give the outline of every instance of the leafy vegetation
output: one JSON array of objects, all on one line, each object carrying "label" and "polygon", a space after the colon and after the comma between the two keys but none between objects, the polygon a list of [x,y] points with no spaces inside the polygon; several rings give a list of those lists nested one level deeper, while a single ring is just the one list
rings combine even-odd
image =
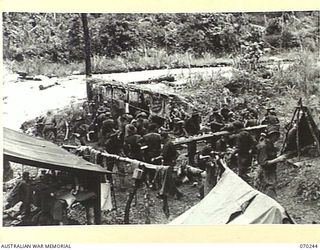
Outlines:
[{"label": "leafy vegetation", "polygon": [[[128,57],[128,53],[142,57],[149,58],[151,50],[162,51],[169,55],[190,53],[196,57],[202,57],[209,53],[219,58],[227,53],[240,53],[243,45],[247,43],[263,42],[264,46],[276,49],[291,48],[307,45],[308,49],[315,50],[319,37],[319,12],[280,12],[278,13],[230,13],[226,14],[222,13],[176,14],[89,14],[89,25],[93,56],[112,58],[117,56]],[[83,61],[84,46],[81,21],[79,14],[65,13],[11,13],[3,13],[4,49],[4,59],[20,61],[30,58],[40,58],[46,61],[63,63],[67,64],[76,61]]]}]

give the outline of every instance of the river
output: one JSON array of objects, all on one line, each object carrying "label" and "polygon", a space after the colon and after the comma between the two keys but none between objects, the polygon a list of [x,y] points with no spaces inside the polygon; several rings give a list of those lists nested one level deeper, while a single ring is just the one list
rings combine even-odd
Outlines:
[{"label": "river", "polygon": [[[11,129],[18,130],[23,122],[33,119],[38,116],[44,114],[49,110],[58,110],[74,102],[85,100],[86,96],[85,75],[76,75],[60,78],[48,78],[41,76],[42,81],[26,80],[21,80],[17,74],[7,74],[4,75],[4,82],[2,90],[3,101],[2,110],[3,114],[2,119],[2,125]],[[232,67],[207,67],[209,68],[165,69],[123,73],[101,74],[93,75],[93,77],[108,80],[114,80],[126,83],[131,82],[148,80],[157,77],[170,75],[175,77],[178,82],[201,79],[212,79],[219,75],[229,78],[232,76]],[[150,85],[148,86],[154,90],[160,91],[166,88],[171,88],[166,85],[160,83]],[[43,90],[39,90],[39,85],[46,85],[55,83],[60,84]]]}]

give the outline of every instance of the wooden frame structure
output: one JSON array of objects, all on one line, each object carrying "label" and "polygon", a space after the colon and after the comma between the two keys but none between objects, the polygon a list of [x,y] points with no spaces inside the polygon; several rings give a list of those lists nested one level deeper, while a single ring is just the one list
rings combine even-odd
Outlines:
[{"label": "wooden frame structure", "polygon": [[298,158],[300,161],[301,151],[301,146],[300,142],[301,134],[300,128],[299,126],[301,122],[301,118],[304,116],[314,143],[316,144],[317,149],[319,156],[320,154],[320,149],[319,136],[320,134],[316,124],[314,121],[308,108],[308,107],[302,105],[302,98],[300,98],[298,102],[298,106],[296,107],[288,127],[287,130],[283,143],[281,151],[281,155],[284,151],[288,143],[289,130],[293,128],[295,121],[296,123],[296,143]]}]

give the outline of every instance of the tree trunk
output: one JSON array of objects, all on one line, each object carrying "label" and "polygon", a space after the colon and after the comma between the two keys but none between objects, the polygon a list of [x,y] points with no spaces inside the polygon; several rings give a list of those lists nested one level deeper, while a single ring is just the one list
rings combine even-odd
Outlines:
[{"label": "tree trunk", "polygon": [[[85,64],[86,78],[92,77],[91,76],[91,61],[90,59],[91,55],[90,36],[88,26],[87,14],[85,13],[81,13],[81,18],[83,26],[84,37],[85,43]],[[90,86],[88,81],[86,81],[86,87],[88,101],[92,99],[92,95]]]}]

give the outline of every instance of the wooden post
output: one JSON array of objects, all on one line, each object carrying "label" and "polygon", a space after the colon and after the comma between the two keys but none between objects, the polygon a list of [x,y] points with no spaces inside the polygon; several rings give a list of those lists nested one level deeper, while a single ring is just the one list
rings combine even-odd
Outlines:
[{"label": "wooden post", "polygon": [[136,178],[134,186],[131,190],[129,194],[128,199],[126,203],[124,217],[124,224],[129,224],[130,212],[131,204],[133,200],[133,198],[137,195],[137,191],[139,188],[141,184],[141,180],[137,180]]},{"label": "wooden post", "polygon": [[87,78],[91,77],[91,54],[90,37],[88,25],[87,14],[85,13],[81,13],[81,18],[83,26],[84,37],[85,43],[85,62],[86,80],[86,87],[88,101],[92,99],[92,92]]},{"label": "wooden post", "polygon": [[149,188],[147,185],[145,189],[144,199],[145,215],[145,224],[151,224],[150,217],[150,199]]},{"label": "wooden post", "polygon": [[204,196],[206,196],[212,189],[216,184],[217,181],[216,176],[216,170],[217,166],[215,165],[218,163],[214,162],[214,164],[212,161],[212,164],[207,164],[206,169],[206,176],[204,188]]},{"label": "wooden post", "polygon": [[96,194],[96,198],[94,204],[94,221],[96,225],[102,224],[101,223],[101,176],[99,175],[95,175],[95,178],[93,178],[95,185],[95,190],[94,190]]}]

